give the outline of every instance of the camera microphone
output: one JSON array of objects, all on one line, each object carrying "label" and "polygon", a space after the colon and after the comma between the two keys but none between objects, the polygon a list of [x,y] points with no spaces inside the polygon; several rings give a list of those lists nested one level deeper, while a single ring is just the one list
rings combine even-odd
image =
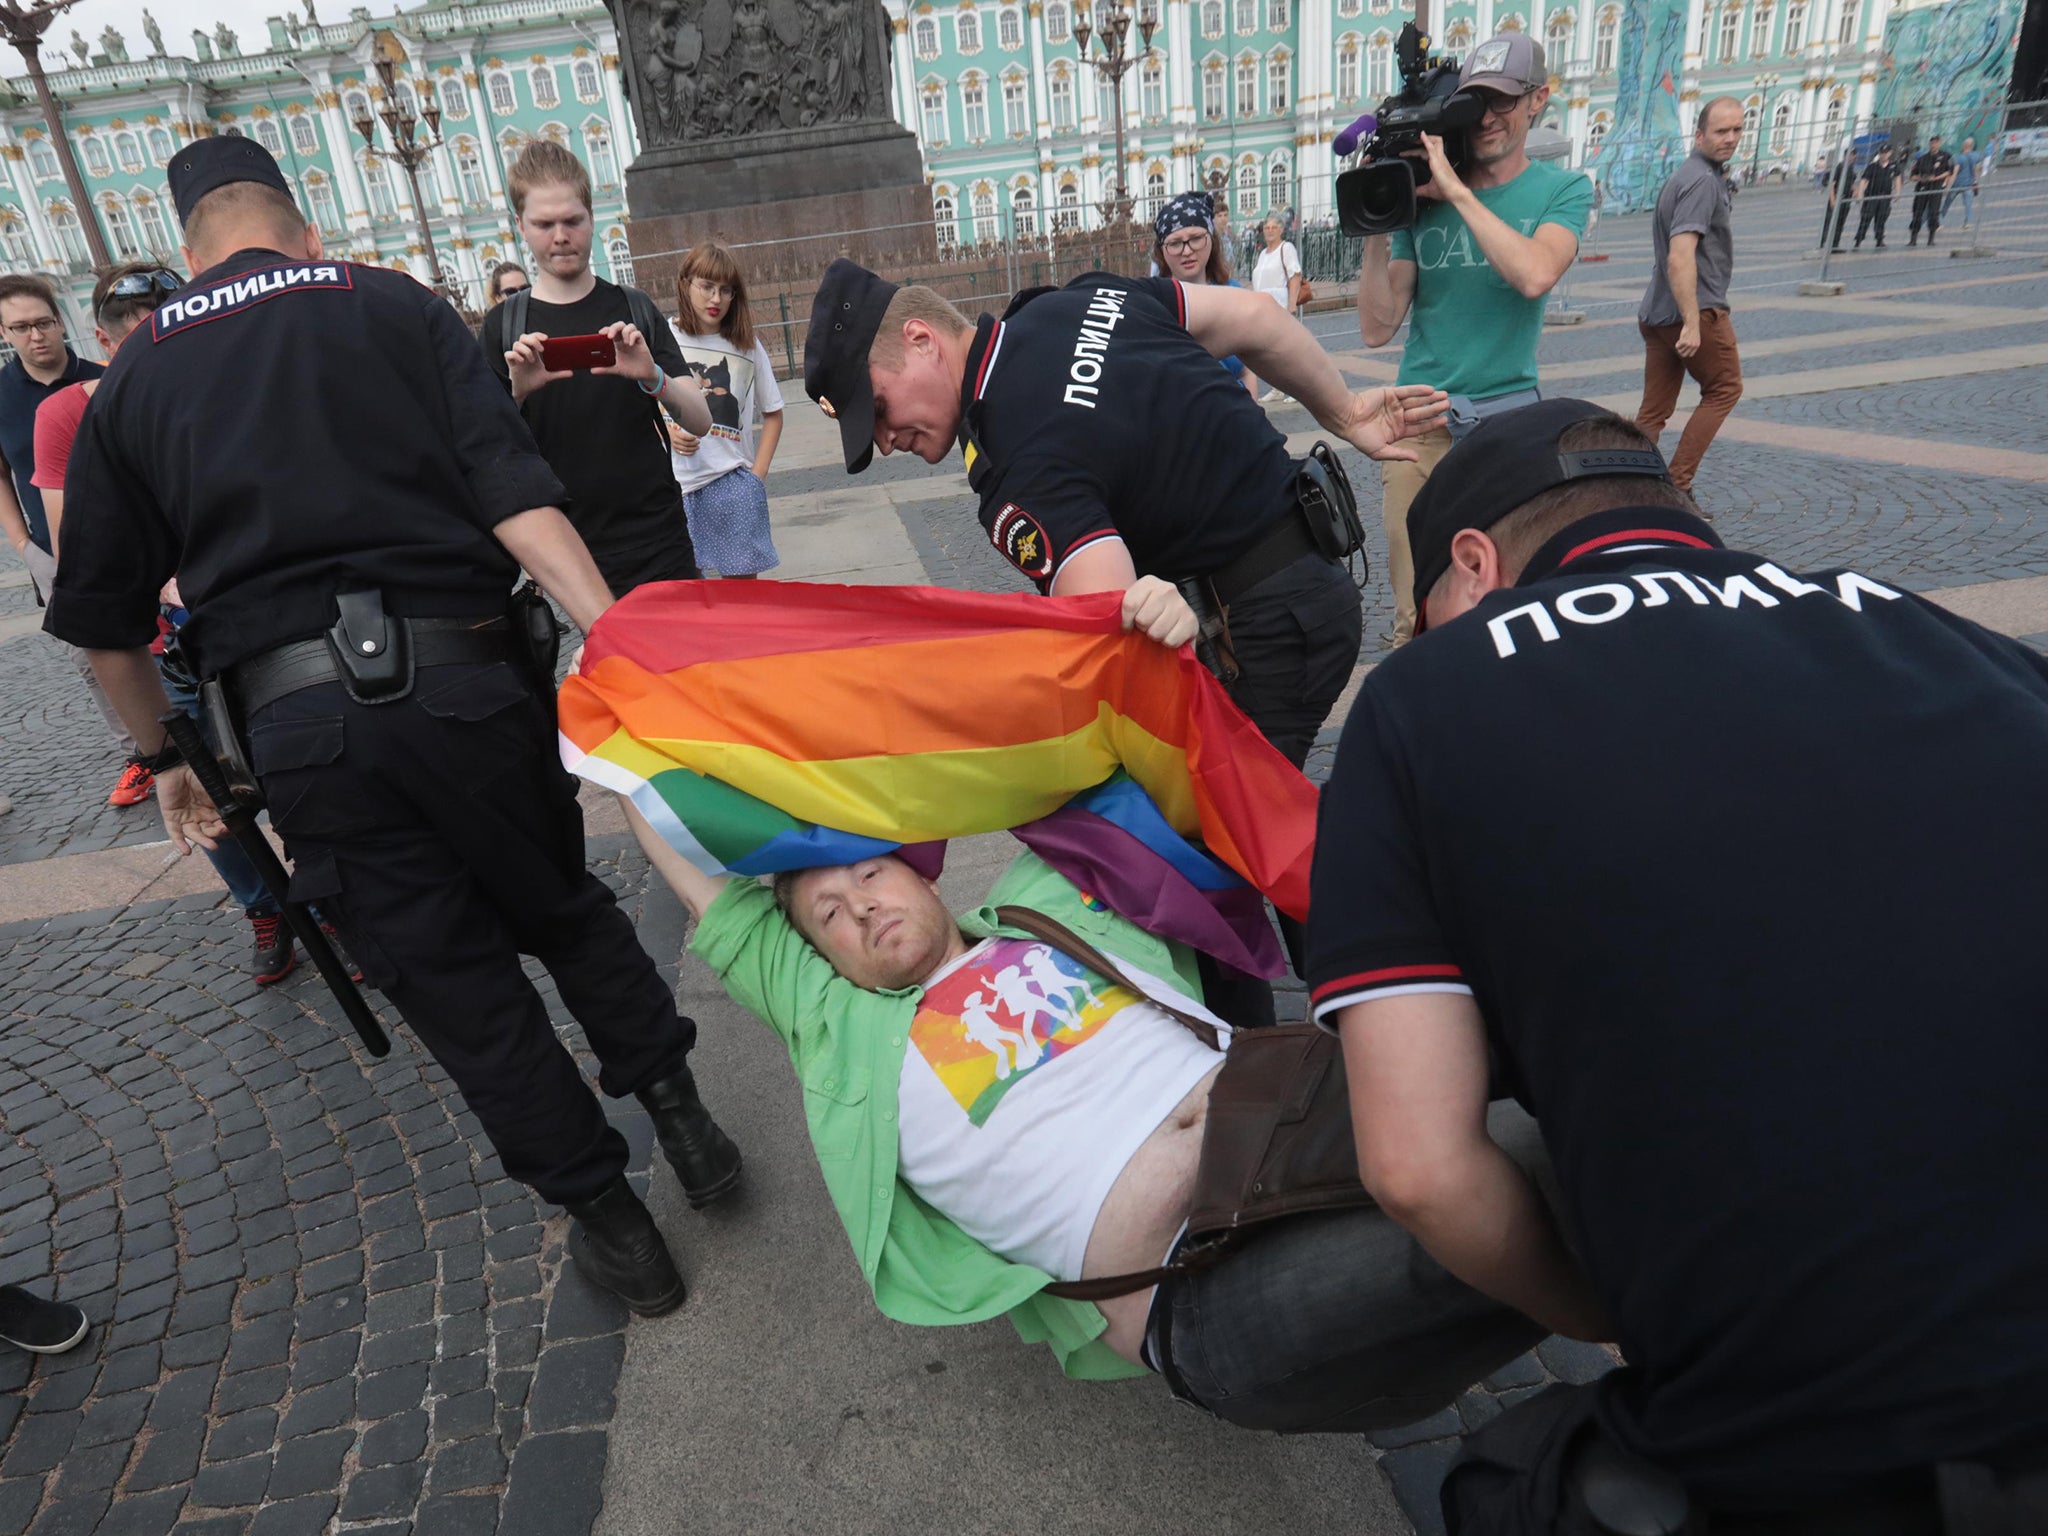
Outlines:
[{"label": "camera microphone", "polygon": [[1348,156],[1354,152],[1361,141],[1371,137],[1378,127],[1378,119],[1374,113],[1369,112],[1359,117],[1355,122],[1336,136],[1333,145],[1333,151],[1339,157]]}]

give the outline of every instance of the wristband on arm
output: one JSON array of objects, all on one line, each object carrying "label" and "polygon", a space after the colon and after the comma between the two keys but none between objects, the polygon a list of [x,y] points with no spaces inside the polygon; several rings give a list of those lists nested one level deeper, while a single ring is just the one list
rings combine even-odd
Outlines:
[{"label": "wristband on arm", "polygon": [[645,383],[639,383],[638,386],[644,394],[651,396],[659,396],[664,390],[669,378],[662,367],[657,361],[656,366],[656,378],[651,388]]}]

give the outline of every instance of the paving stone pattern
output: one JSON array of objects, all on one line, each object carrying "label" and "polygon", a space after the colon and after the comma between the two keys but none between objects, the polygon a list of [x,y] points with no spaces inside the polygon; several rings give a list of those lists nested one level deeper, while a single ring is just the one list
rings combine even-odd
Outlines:
[{"label": "paving stone pattern", "polygon": [[[125,760],[61,643],[39,633],[28,633],[0,643],[0,744],[0,792],[13,798],[14,812],[0,819],[0,865],[161,840],[165,835],[153,799],[128,809],[108,805],[105,798],[119,776]],[[0,587],[0,600],[13,600],[25,589]]]},{"label": "paving stone pattern", "polygon": [[[75,1352],[44,1358],[0,1351],[0,1536],[98,1531],[108,1536],[271,1536],[334,1531],[379,1536],[586,1536],[597,1512],[627,1315],[564,1262],[565,1219],[509,1180],[447,1078],[401,1029],[382,1063],[362,1052],[308,966],[274,989],[244,979],[246,927],[205,895],[0,928],[0,1279],[78,1302],[94,1329]],[[624,838],[592,840],[595,865],[674,967],[683,915]],[[653,1138],[643,1113],[612,1106],[644,1181]],[[559,1027],[592,1069],[543,972],[534,970]]]}]

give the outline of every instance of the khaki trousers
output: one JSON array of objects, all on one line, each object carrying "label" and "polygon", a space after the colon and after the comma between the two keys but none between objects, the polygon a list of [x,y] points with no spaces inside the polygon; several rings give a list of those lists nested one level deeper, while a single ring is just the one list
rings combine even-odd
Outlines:
[{"label": "khaki trousers", "polygon": [[1396,601],[1395,645],[1405,644],[1415,633],[1417,613],[1413,590],[1414,570],[1407,530],[1407,516],[1412,503],[1430,473],[1454,445],[1447,428],[1437,428],[1410,442],[1420,455],[1419,461],[1382,461],[1383,524],[1389,549],[1385,577],[1392,585]]},{"label": "khaki trousers", "polygon": [[1728,311],[1710,308],[1700,314],[1700,345],[1691,358],[1680,358],[1675,346],[1683,326],[1638,324],[1646,346],[1644,391],[1636,426],[1655,443],[1676,406],[1683,377],[1689,373],[1700,385],[1701,397],[1669,462],[1673,482],[1689,492],[1703,455],[1743,392],[1736,335]]}]

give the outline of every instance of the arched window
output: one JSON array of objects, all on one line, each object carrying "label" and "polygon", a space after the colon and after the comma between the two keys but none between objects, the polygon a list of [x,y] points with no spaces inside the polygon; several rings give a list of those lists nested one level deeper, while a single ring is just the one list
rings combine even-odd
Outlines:
[{"label": "arched window", "polygon": [[48,221],[57,238],[67,263],[77,269],[88,265],[90,259],[82,228],[76,216],[67,203],[53,203],[47,211]]},{"label": "arched window", "polygon": [[958,235],[957,208],[954,198],[948,193],[941,192],[935,195],[933,200],[934,216],[938,242],[942,249],[950,249],[957,244]]},{"label": "arched window", "polygon": [[1588,155],[1597,155],[1611,124],[1604,113],[1595,117],[1588,129]]},{"label": "arched window", "polygon": [[1209,39],[1215,39],[1223,36],[1225,14],[1223,0],[1203,0],[1200,12],[1200,22],[1202,37]]},{"label": "arched window", "polygon": [[1719,57],[1722,62],[1731,62],[1737,57],[1740,16],[1740,6],[1733,0],[1722,7],[1720,26]]},{"label": "arched window", "polygon": [[1236,0],[1233,19],[1235,31],[1241,34],[1249,34],[1258,30],[1259,22],[1259,7],[1258,0]]},{"label": "arched window", "polygon": [[1226,115],[1226,78],[1224,65],[1220,59],[1210,59],[1204,63],[1202,83],[1203,113],[1206,120],[1219,121]]},{"label": "arched window", "polygon": [[1012,192],[1011,203],[1015,233],[1020,238],[1034,238],[1037,232],[1035,195],[1028,183],[1017,186]]},{"label": "arched window", "polygon": [[1056,216],[1056,227],[1064,232],[1080,229],[1079,189],[1073,180],[1066,179],[1059,185],[1057,196],[1058,208]]},{"label": "arched window", "polygon": [[1061,0],[1051,0],[1044,8],[1045,36],[1049,43],[1058,44],[1066,42],[1070,35],[1070,15],[1068,6]]},{"label": "arched window", "polygon": [[1753,58],[1762,58],[1768,55],[1774,15],[1772,7],[1765,3],[1753,6],[1750,17],[1750,53]]},{"label": "arched window", "polygon": [[1470,22],[1461,19],[1447,28],[1446,47],[1450,52],[1461,55],[1469,51],[1472,41],[1472,31]]},{"label": "arched window", "polygon": [[439,209],[442,201],[434,159],[430,157],[421,163],[417,171],[418,194],[420,201],[419,212],[429,214]]},{"label": "arched window", "polygon": [[979,52],[981,47],[981,27],[978,12],[971,9],[963,9],[956,14],[955,20],[957,49],[961,54],[974,54]]},{"label": "arched window", "polygon": [[1710,0],[1703,6],[1701,12],[1701,24],[1697,52],[1703,61],[1709,56],[1715,13]]},{"label": "arched window", "polygon": [[1049,98],[1054,133],[1072,133],[1075,127],[1075,106],[1073,81],[1071,75],[1063,68],[1056,68],[1049,82]]},{"label": "arched window", "polygon": [[1029,103],[1028,79],[1022,74],[1013,72],[1003,79],[1002,92],[1005,131],[1012,137],[1022,137],[1030,134],[1032,126]]},{"label": "arched window", "polygon": [[362,178],[373,218],[387,220],[397,217],[398,209],[388,171],[382,159],[368,159],[362,166]]},{"label": "arched window", "polygon": [[1268,173],[1269,196],[1268,205],[1275,209],[1292,206],[1290,167],[1285,157],[1276,157],[1271,163]]},{"label": "arched window", "polygon": [[0,244],[4,244],[8,266],[13,269],[29,269],[37,265],[31,232],[24,220],[10,211],[0,225]]},{"label": "arched window", "polygon": [[582,58],[575,61],[572,72],[575,92],[581,102],[596,102],[601,95],[602,89],[598,67],[595,61],[589,58]]},{"label": "arched window", "polygon": [[1340,17],[1349,18],[1355,18],[1361,13],[1362,7],[1361,0],[1338,0],[1337,12]]},{"label": "arched window", "polygon": [[1751,149],[1755,142],[1755,137],[1759,124],[1760,108],[1753,98],[1751,103],[1745,106],[1743,113],[1743,130],[1742,139],[1738,146],[1738,155]]},{"label": "arched window", "polygon": [[299,112],[290,118],[291,137],[295,151],[303,156],[317,153],[320,146],[316,127],[308,115]]},{"label": "arched window", "polygon": [[995,242],[1001,238],[1001,225],[994,188],[985,182],[977,185],[972,194],[972,203],[974,223],[974,238],[979,243]]},{"label": "arched window", "polygon": [[605,245],[607,261],[611,274],[611,281],[622,286],[631,286],[633,279],[633,266],[630,245],[622,231],[614,230],[608,234]]},{"label": "arched window", "polygon": [[1361,52],[1358,39],[1354,34],[1346,38],[1339,51],[1337,77],[1337,92],[1339,99],[1347,102],[1357,100],[1361,94]]},{"label": "arched window", "polygon": [[371,116],[369,96],[361,90],[350,90],[343,96],[342,109],[344,118],[351,125],[363,118]]},{"label": "arched window", "polygon": [[267,117],[256,120],[255,137],[260,144],[275,157],[282,158],[285,152],[283,134],[275,120]]},{"label": "arched window", "polygon": [[1838,96],[1828,101],[1824,114],[1824,143],[1834,144],[1840,137],[1840,128],[1844,107],[1842,98]]},{"label": "arched window", "polygon": [[480,152],[474,141],[463,139],[455,144],[455,161],[464,203],[474,206],[482,206],[489,202],[489,194]]},{"label": "arched window", "polygon": [[938,29],[936,21],[931,16],[919,16],[913,27],[913,44],[917,57],[928,60],[937,57],[939,50]]},{"label": "arched window", "polygon": [[619,171],[609,131],[603,127],[593,126],[585,130],[585,141],[593,180],[597,186],[609,188],[619,184]]},{"label": "arched window", "polygon": [[28,140],[28,160],[34,177],[38,180],[58,178],[62,175],[60,163],[48,141],[41,138]]},{"label": "arched window", "polygon": [[947,137],[947,106],[944,88],[938,83],[929,83],[923,87],[921,94],[924,139],[929,147],[943,144]]},{"label": "arched window", "polygon": [[1384,32],[1375,35],[1369,44],[1367,52],[1368,66],[1367,94],[1376,100],[1384,98],[1391,91],[1392,57],[1393,42]]},{"label": "arched window", "polygon": [[1269,58],[1267,66],[1268,82],[1268,109],[1275,115],[1285,114],[1291,103],[1290,76],[1290,58],[1283,52],[1277,52]]},{"label": "arched window", "polygon": [[1240,167],[1238,175],[1238,202],[1240,216],[1253,217],[1258,212],[1260,196],[1260,178],[1257,164],[1249,160]]},{"label": "arched window", "polygon": [[1790,148],[1793,109],[1793,103],[1788,99],[1782,101],[1773,109],[1770,148],[1774,155],[1784,155]]},{"label": "arched window", "polygon": [[100,200],[101,221],[105,229],[113,254],[117,260],[134,260],[142,254],[131,215],[126,204],[113,195],[107,195]]},{"label": "arched window", "polygon": [[1795,55],[1802,51],[1805,45],[1805,33],[1809,7],[1801,0],[1794,0],[1787,8],[1782,50],[1787,55]]},{"label": "arched window", "polygon": [[1290,24],[1290,11],[1289,0],[1267,0],[1267,29],[1277,32],[1285,32]]},{"label": "arched window", "polygon": [[504,71],[496,71],[489,77],[488,86],[491,110],[498,115],[509,115],[517,110],[516,95],[510,74]]},{"label": "arched window", "polygon": [[536,107],[544,110],[556,107],[560,99],[555,74],[551,67],[544,65],[535,65],[530,76],[532,93]]},{"label": "arched window", "polygon": [[1147,172],[1144,216],[1148,221],[1156,217],[1167,201],[1167,177],[1164,169],[1155,167]]},{"label": "arched window", "polygon": [[1370,8],[1373,15],[1383,16],[1391,13],[1393,6],[1393,0],[1370,0]]},{"label": "arched window", "polygon": [[1853,0],[1843,0],[1838,38],[1838,45],[1844,48],[1853,47],[1858,39],[1859,14],[1860,6]]},{"label": "arched window", "polygon": [[95,136],[89,136],[82,139],[86,170],[90,174],[99,178],[111,173],[111,165],[103,142]]},{"label": "arched window", "polygon": [[336,233],[341,230],[342,223],[331,182],[323,175],[317,172],[308,175],[306,182],[307,198],[313,221],[323,232]]},{"label": "arched window", "polygon": [[985,78],[977,74],[970,74],[962,80],[963,120],[963,136],[970,142],[983,142],[990,138]]},{"label": "arched window", "polygon": [[1113,83],[1106,77],[1097,72],[1096,79],[1096,117],[1105,128],[1113,128],[1116,119],[1118,103]]},{"label": "arched window", "polygon": [[1554,13],[1548,20],[1546,31],[1546,46],[1547,61],[1553,69],[1561,71],[1571,57],[1572,21],[1570,17],[1561,13]]},{"label": "arched window", "polygon": [[1257,112],[1257,86],[1258,68],[1256,59],[1248,56],[1238,62],[1236,73],[1236,114],[1241,117],[1255,116]]},{"label": "arched window", "polygon": [[1596,24],[1593,62],[1596,73],[1612,73],[1614,69],[1619,20],[1618,16],[1612,9],[1601,13]]},{"label": "arched window", "polygon": [[115,151],[117,160],[122,170],[131,174],[143,170],[143,160],[139,141],[133,133],[123,132],[115,136]]},{"label": "arched window", "polygon": [[1522,31],[1524,27],[1523,19],[1519,14],[1511,13],[1499,20],[1496,29],[1496,33],[1513,33]]},{"label": "arched window", "polygon": [[134,199],[138,226],[143,247],[150,254],[159,258],[166,258],[175,254],[176,246],[170,235],[163,216],[162,206],[158,199],[145,193],[138,193]]},{"label": "arched window", "polygon": [[1141,69],[1141,114],[1147,121],[1158,121],[1165,117],[1165,75],[1163,63],[1156,54],[1147,58]]}]

